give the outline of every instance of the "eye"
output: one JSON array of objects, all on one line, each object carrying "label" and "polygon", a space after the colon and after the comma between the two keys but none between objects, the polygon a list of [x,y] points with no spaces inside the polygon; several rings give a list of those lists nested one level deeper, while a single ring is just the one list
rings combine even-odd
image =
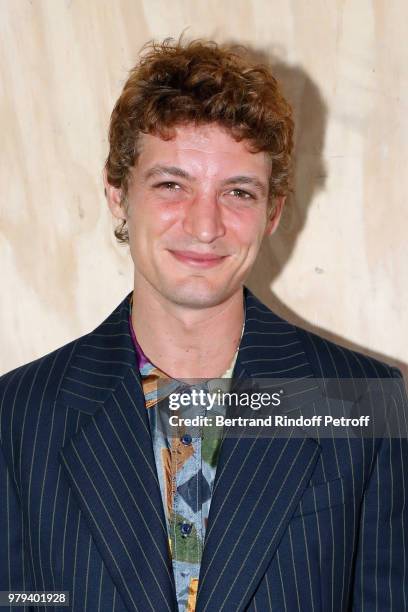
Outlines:
[{"label": "eye", "polygon": [[243,199],[245,200],[250,199],[254,199],[254,196],[250,193],[244,190],[238,188],[234,188],[236,189],[233,189],[229,192],[239,199]]},{"label": "eye", "polygon": [[181,189],[180,185],[174,182],[170,181],[165,181],[154,185],[155,188],[162,189],[170,191],[176,191]]}]

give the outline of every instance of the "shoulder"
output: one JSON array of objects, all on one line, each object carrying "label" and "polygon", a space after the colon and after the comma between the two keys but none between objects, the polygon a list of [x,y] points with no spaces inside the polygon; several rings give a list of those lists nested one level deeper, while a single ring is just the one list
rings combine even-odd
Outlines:
[{"label": "shoulder", "polygon": [[401,372],[396,368],[384,362],[369,356],[361,352],[350,349],[300,327],[294,326],[299,337],[316,376],[320,377],[361,378],[387,378],[391,377],[402,378]]},{"label": "shoulder", "polygon": [[19,418],[23,413],[22,407],[28,405],[52,404],[57,396],[62,379],[77,346],[87,336],[83,336],[53,351],[48,354],[29,363],[16,368],[0,377],[0,435],[5,424],[12,418],[17,427]]},{"label": "shoulder", "polygon": [[128,298],[125,298],[109,316],[97,327],[93,330],[47,354],[31,362],[14,369],[0,377],[0,415],[2,403],[11,401],[18,396],[21,398],[33,393],[41,394],[46,393],[47,397],[52,400],[58,395],[59,388],[71,362],[75,359],[75,356],[81,349],[94,341],[102,346],[106,340],[114,336],[119,322],[125,317]]},{"label": "shoulder", "polygon": [[[15,433],[20,427],[27,426],[27,422],[34,423],[40,418],[41,414],[51,414],[55,406],[65,404],[62,391],[71,384],[71,379],[80,378],[84,379],[73,384],[78,395],[76,406],[80,411],[82,389],[92,396],[99,393],[92,405],[97,405],[97,400],[109,392],[109,384],[95,383],[95,376],[104,382],[110,380],[109,376],[116,362],[123,363],[122,353],[127,354],[126,343],[120,338],[127,333],[128,298],[125,298],[117,307],[96,329],[33,361],[17,368],[0,377],[0,439],[12,429]],[[100,384],[103,389],[99,391],[95,384]]]},{"label": "shoulder", "polygon": [[57,404],[56,400],[62,379],[77,345],[80,340],[75,340],[44,356],[9,372],[0,378],[0,447],[7,464],[13,466],[14,474],[24,448],[31,454],[33,439],[42,439],[44,432],[48,431],[49,425],[60,421],[64,423],[64,419],[54,419],[55,414],[62,415],[63,411],[56,408]]},{"label": "shoulder", "polygon": [[275,342],[277,335],[285,335],[292,342],[299,342],[315,377],[320,378],[328,377],[333,378],[399,378],[403,376],[398,369],[386,363],[369,356],[336,343],[292,323],[280,317],[259,300],[255,295],[245,288],[247,319],[252,325],[251,329],[256,329],[256,333],[262,336],[262,346],[269,341],[271,349]]}]

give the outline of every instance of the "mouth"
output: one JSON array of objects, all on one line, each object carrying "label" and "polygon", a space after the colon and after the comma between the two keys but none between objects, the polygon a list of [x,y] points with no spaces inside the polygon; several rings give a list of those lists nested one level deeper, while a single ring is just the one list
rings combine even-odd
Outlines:
[{"label": "mouth", "polygon": [[172,256],[180,262],[190,266],[201,268],[209,268],[214,267],[218,265],[225,260],[227,256],[222,256],[209,253],[200,253],[189,251],[169,250]]}]

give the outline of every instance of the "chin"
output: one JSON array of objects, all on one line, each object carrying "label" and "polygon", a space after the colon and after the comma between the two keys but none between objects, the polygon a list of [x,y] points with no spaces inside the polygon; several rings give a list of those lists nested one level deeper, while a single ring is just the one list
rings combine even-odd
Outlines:
[{"label": "chin", "polygon": [[188,286],[168,287],[166,293],[169,300],[175,304],[191,308],[209,308],[220,304],[230,297],[234,292],[234,290],[229,290],[225,284],[221,287],[198,286],[200,285],[189,284]]}]

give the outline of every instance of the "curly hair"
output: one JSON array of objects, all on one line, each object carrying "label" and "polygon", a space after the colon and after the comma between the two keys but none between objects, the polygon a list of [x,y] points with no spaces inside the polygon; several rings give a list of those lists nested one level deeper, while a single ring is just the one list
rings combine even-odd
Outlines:
[{"label": "curly hair", "polygon": [[[282,95],[279,85],[267,66],[249,61],[246,48],[219,44],[212,41],[195,40],[185,44],[180,37],[179,41],[169,38],[160,43],[150,42],[144,46],[140,61],[132,70],[111,115],[109,131],[109,152],[105,165],[108,183],[122,190],[122,202],[126,201],[130,171],[137,161],[138,153],[138,142],[141,134],[155,134],[170,140],[174,134],[173,128],[182,124],[192,123],[199,124],[216,123],[227,129],[235,140],[247,140],[253,152],[266,151],[272,162],[272,169],[269,181],[269,204],[273,203],[274,197],[287,195],[290,188],[290,176],[294,126],[291,107]],[[128,242],[128,235],[124,220],[114,232],[118,242]]]}]

